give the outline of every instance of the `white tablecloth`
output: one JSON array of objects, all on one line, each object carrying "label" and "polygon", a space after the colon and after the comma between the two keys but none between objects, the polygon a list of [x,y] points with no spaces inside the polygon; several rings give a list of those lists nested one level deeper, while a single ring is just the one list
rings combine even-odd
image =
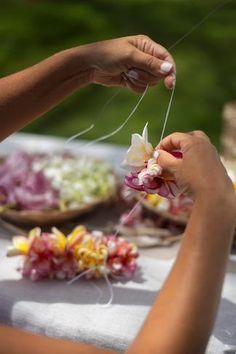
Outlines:
[{"label": "white tablecloth", "polygon": [[[145,318],[171,266],[171,261],[162,261],[144,257],[139,258],[140,271],[135,278],[124,283],[113,283],[114,297],[112,305],[107,308],[101,306],[109,300],[109,292],[104,280],[95,282],[97,288],[92,283],[85,280],[80,280],[71,285],[61,281],[46,281],[33,283],[26,279],[22,279],[16,269],[19,264],[19,258],[5,258],[5,251],[9,241],[5,239],[0,239],[0,322],[34,332],[54,337],[82,341],[103,347],[110,348],[122,352],[134,338]],[[223,354],[224,344],[236,344],[236,275],[228,272],[226,279],[217,323],[209,345],[208,353]]]}]

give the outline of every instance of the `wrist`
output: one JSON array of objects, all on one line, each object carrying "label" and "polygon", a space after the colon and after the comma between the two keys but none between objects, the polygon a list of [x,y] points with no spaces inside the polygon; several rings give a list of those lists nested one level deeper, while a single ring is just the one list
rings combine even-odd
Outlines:
[{"label": "wrist", "polygon": [[211,195],[205,194],[204,197],[201,193],[195,200],[191,215],[185,231],[185,236],[183,244],[183,249],[187,250],[187,252],[201,261],[203,260],[204,253],[207,260],[210,254],[217,254],[216,259],[224,259],[229,252],[236,226],[236,200],[235,195],[225,195],[219,194]]},{"label": "wrist", "polygon": [[197,208],[204,213],[210,214],[216,218],[220,218],[219,222],[223,220],[230,222],[236,226],[236,196],[234,191],[221,192],[213,191],[208,191],[208,192],[197,195],[195,199],[194,205],[194,209]]},{"label": "wrist", "polygon": [[94,70],[91,61],[91,51],[88,50],[87,45],[71,48],[54,55],[60,56],[63,64],[64,73],[69,79],[74,77],[80,79],[78,82],[80,87],[88,85],[93,82],[93,72]]}]

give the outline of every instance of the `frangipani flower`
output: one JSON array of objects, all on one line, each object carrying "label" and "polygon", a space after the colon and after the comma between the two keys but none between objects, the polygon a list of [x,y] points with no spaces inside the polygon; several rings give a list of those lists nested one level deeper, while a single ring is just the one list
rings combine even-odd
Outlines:
[{"label": "frangipani flower", "polygon": [[98,271],[100,267],[105,267],[106,260],[108,253],[107,247],[105,245],[102,241],[103,240],[96,241],[96,237],[89,235],[78,247],[76,250],[75,255],[78,265],[79,271],[83,271],[87,269],[96,267]]},{"label": "frangipani flower", "polygon": [[73,229],[73,230],[67,237],[67,248],[72,250],[79,246],[80,245],[87,231],[85,227],[81,225],[80,225]]},{"label": "frangipani flower", "polygon": [[132,135],[131,141],[131,145],[127,152],[126,157],[124,161],[124,165],[128,166],[132,171],[139,171],[144,168],[145,168],[146,165],[148,160],[152,157],[153,152],[153,148],[151,144],[148,140],[148,132],[147,127],[148,123],[147,122],[143,130],[142,137],[141,135],[136,133]]},{"label": "frangipani flower", "polygon": [[[135,190],[139,191],[143,191],[149,194],[158,194],[164,197],[169,198],[174,198],[180,193],[178,186],[173,178],[168,178],[162,174],[162,168],[158,165],[157,160],[157,152],[155,152],[151,145],[148,141],[147,123],[144,128],[142,136],[138,134],[133,134],[132,137],[131,145],[127,152],[125,163],[131,172],[125,176],[125,184],[129,187]],[[177,158],[182,158],[182,153],[178,151],[171,152],[171,154]]]},{"label": "frangipani flower", "polygon": [[26,237],[22,236],[15,236],[12,241],[12,245],[13,246],[9,247],[7,254],[9,257],[14,256],[21,255],[25,255],[28,253],[29,247],[29,241]]},{"label": "frangipani flower", "polygon": [[118,238],[112,235],[108,236],[106,240],[108,249],[108,255],[107,264],[110,271],[113,276],[118,277],[124,276],[130,277],[135,272],[137,268],[137,264],[136,259],[138,257],[138,253],[136,245],[128,242],[128,241],[121,237]]}]

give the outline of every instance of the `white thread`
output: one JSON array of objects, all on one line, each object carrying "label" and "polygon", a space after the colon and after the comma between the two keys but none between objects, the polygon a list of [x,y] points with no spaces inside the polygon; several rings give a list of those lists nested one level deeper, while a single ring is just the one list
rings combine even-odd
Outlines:
[{"label": "white thread", "polygon": [[67,282],[67,285],[71,285],[71,284],[79,279],[85,275],[96,269],[96,267],[93,267],[89,269],[84,271],[78,275],[74,277],[74,278]]},{"label": "white thread", "polygon": [[110,295],[109,298],[108,302],[105,304],[101,304],[100,301],[102,297],[104,294],[102,290],[101,290],[99,286],[98,286],[94,283],[92,284],[96,289],[97,290],[99,295],[98,296],[96,301],[96,305],[100,305],[98,306],[105,308],[110,307],[113,301],[114,297],[114,293],[112,285],[110,281],[109,280],[108,276],[107,276],[104,271],[103,275],[107,285],[108,285],[109,295]]},{"label": "white thread", "polygon": [[82,131],[70,137],[65,141],[65,145],[69,144],[71,142],[77,138],[92,130],[95,126],[100,118],[102,114],[113,99],[120,93],[121,89],[120,89],[114,93],[107,101],[104,105],[100,113],[95,121],[95,123],[91,124],[90,127],[89,127]]},{"label": "white thread", "polygon": [[81,148],[84,148],[95,144],[101,141],[105,140],[110,137],[111,137],[119,132],[128,122],[135,112],[146,94],[146,93],[148,89],[148,85],[147,85],[144,91],[138,101],[134,108],[133,108],[131,112],[122,124],[116,129],[110,133],[107,134],[103,136],[81,146]]},{"label": "white thread", "polygon": [[[146,192],[143,197],[138,201],[136,203],[125,217],[123,222],[124,224],[133,213],[145,198],[146,196]],[[119,226],[121,225],[120,223],[117,227],[117,230],[115,234],[114,235],[116,238],[119,233]]]},{"label": "white thread", "polygon": [[172,49],[186,38],[199,27],[211,16],[218,10],[222,7],[226,5],[227,3],[233,1],[231,0],[224,0],[226,1],[222,1],[215,6],[217,7],[215,7],[206,15],[197,23],[188,31],[180,38],[167,49],[170,50]]},{"label": "white thread", "polygon": [[96,305],[100,305],[100,300],[102,297],[103,293],[101,289],[94,283],[91,284],[95,287],[99,294],[96,301]]},{"label": "white thread", "polygon": [[108,278],[107,274],[104,271],[103,276],[104,274],[104,278],[108,287],[109,293],[110,295],[109,300],[106,304],[102,305],[100,306],[104,308],[110,307],[113,301],[114,297],[114,293],[112,285],[109,279]]},{"label": "white thread", "polygon": [[121,92],[121,88],[117,90],[107,101],[104,105],[97,119],[98,120],[102,114],[114,98]]},{"label": "white thread", "polygon": [[[106,283],[108,287],[109,293],[109,299],[107,303],[105,304],[99,304],[99,300],[100,300],[103,293],[96,284],[92,284],[95,286],[99,293],[98,300],[97,298],[96,304],[98,304],[102,307],[105,308],[110,307],[113,301],[114,295],[113,288],[111,283],[106,273],[106,272],[105,268],[104,271],[102,273],[104,277]],[[87,270],[83,272],[69,281],[68,280],[67,285],[70,285],[85,275],[96,269],[97,269],[97,267],[93,267],[93,268]]]},{"label": "white thread", "polygon": [[176,81],[175,81],[171,94],[167,109],[164,120],[164,122],[160,138],[160,142],[162,140],[164,135],[167,123],[172,105],[174,94],[175,93]]},{"label": "white thread", "polygon": [[93,129],[95,125],[93,123],[91,126],[80,132],[79,132],[76,134],[72,136],[68,139],[65,141],[65,145],[69,144],[71,142],[77,138],[88,132]]},{"label": "white thread", "polygon": [[[111,305],[114,299],[114,293],[112,285],[113,284],[109,281],[110,287],[111,285],[110,292],[110,298],[107,304],[101,306],[103,307],[107,307]],[[103,292],[95,283],[93,283],[91,284],[95,287],[99,294],[96,303],[98,305],[102,305],[99,302],[99,301],[102,297],[104,293]],[[125,280],[126,279],[124,275],[122,276],[117,276],[113,274],[112,277],[113,279],[118,281],[120,282]],[[107,277],[108,281],[110,279]]]}]

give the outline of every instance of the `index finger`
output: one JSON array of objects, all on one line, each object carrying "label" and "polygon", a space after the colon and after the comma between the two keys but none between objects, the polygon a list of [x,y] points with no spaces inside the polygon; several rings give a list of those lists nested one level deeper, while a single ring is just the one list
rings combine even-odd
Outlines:
[{"label": "index finger", "polygon": [[138,49],[139,49],[145,53],[153,56],[159,59],[172,63],[174,68],[174,72],[176,72],[176,67],[175,62],[172,56],[165,47],[157,43],[146,35],[137,35],[139,36],[134,36],[130,38],[133,43],[136,47]]},{"label": "index finger", "polygon": [[157,147],[157,149],[161,149],[167,151],[179,150],[183,150],[184,145],[189,141],[190,137],[191,136],[187,133],[181,133],[177,132],[167,136],[161,141]]},{"label": "index finger", "polygon": [[158,57],[158,58],[172,63],[174,68],[174,72],[176,72],[176,67],[174,59],[171,54],[170,54],[166,48],[150,39],[151,43],[152,42],[154,53],[153,51],[153,55]]}]

